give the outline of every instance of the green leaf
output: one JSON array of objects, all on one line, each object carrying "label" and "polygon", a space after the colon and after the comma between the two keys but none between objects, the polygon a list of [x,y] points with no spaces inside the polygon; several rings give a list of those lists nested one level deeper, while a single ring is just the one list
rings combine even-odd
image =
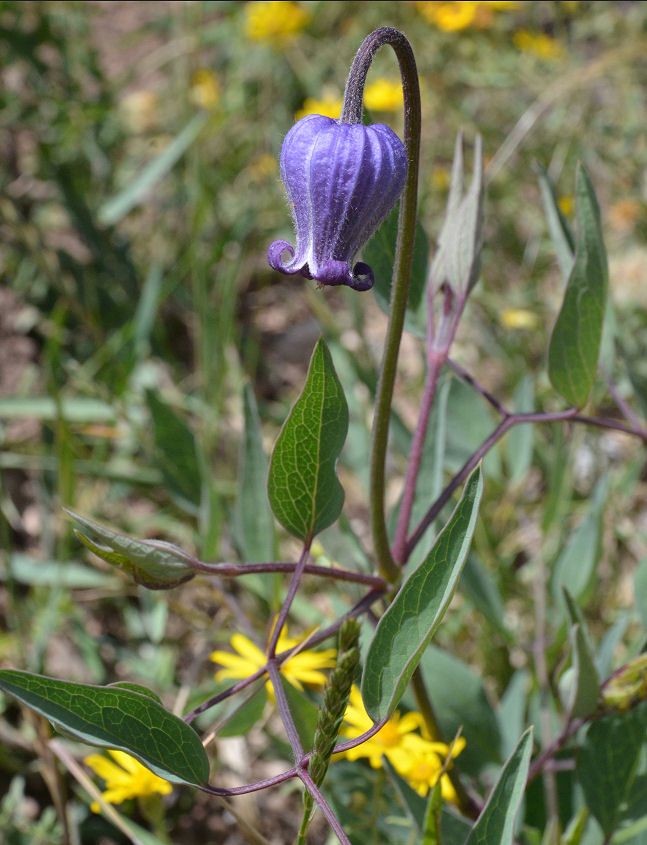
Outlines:
[{"label": "green leaf", "polygon": [[407,816],[411,821],[419,833],[423,833],[427,803],[426,799],[417,793],[395,769],[386,756],[382,756],[382,767],[386,772],[391,783],[404,809]]},{"label": "green leaf", "polygon": [[262,444],[261,428],[255,398],[251,386],[246,384],[243,394],[243,402],[245,426],[238,473],[238,494],[234,519],[236,543],[245,562],[257,562],[272,561],[274,553],[274,524],[266,493],[267,461]]},{"label": "green leaf", "polygon": [[426,809],[423,834],[419,845],[441,845],[441,818],[442,800],[440,779],[438,780],[430,793]]},{"label": "green leaf", "polygon": [[209,774],[209,762],[199,737],[191,727],[164,709],[147,690],[147,695],[117,686],[104,687],[68,682],[16,670],[0,670],[0,688],[45,717],[58,727],[82,741],[91,745],[126,751],[159,776],[175,783],[202,785],[207,782]]},{"label": "green leaf", "polygon": [[[516,485],[523,481],[532,463],[534,439],[534,425],[525,423],[521,425],[514,426],[507,434],[505,445],[505,455],[511,484]],[[515,391],[514,402],[516,412],[532,412],[534,404],[534,385],[532,375],[526,374],[520,380]]]},{"label": "green leaf", "polygon": [[537,162],[535,166],[538,176],[544,209],[547,219],[550,235],[554,245],[559,265],[564,279],[568,279],[573,267],[575,247],[575,240],[571,230],[559,206],[557,195],[545,168]]},{"label": "green leaf", "polygon": [[533,738],[533,729],[529,728],[521,737],[515,749],[506,762],[484,808],[466,840],[465,845],[512,845],[515,819],[521,803],[529,767]]},{"label": "green leaf", "polygon": [[[373,270],[375,281],[373,289],[377,303],[385,314],[389,315],[393,268],[398,225],[399,206],[397,204],[362,251],[362,258]],[[429,248],[427,238],[421,223],[417,219],[407,309],[406,328],[417,335],[424,336],[425,316],[424,292],[426,283]]]},{"label": "green leaf", "polygon": [[647,704],[643,703],[628,712],[599,719],[590,726],[578,757],[577,771],[588,808],[608,837],[615,829],[620,819],[621,809],[629,793],[643,744],[647,722]]},{"label": "green leaf", "polygon": [[306,695],[295,687],[286,679],[281,674],[281,680],[291,712],[294,718],[295,725],[302,744],[305,749],[310,749],[312,746],[317,724],[318,709],[306,696]]},{"label": "green leaf", "polygon": [[559,683],[560,694],[569,719],[580,718],[585,718],[594,713],[597,707],[599,695],[599,682],[594,661],[581,627],[579,623],[571,626],[569,632],[572,665],[561,677]]},{"label": "green leaf", "polygon": [[479,561],[473,551],[468,555],[462,575],[461,590],[472,602],[474,606],[485,618],[488,622],[505,636],[510,637],[504,623],[505,610],[503,600],[497,584],[490,573]]},{"label": "green leaf", "polygon": [[343,506],[344,491],[336,475],[336,462],[345,440],[348,428],[348,407],[328,349],[321,337],[315,347],[310,363],[306,383],[279,434],[272,454],[267,484],[270,503],[276,517],[290,533],[307,542],[337,519]]},{"label": "green leaf", "polygon": [[161,698],[156,693],[141,685],[130,682],[121,681],[108,684],[106,688],[112,688],[114,687],[122,689],[126,689],[139,694],[147,696],[159,704],[163,706]]},{"label": "green leaf", "polygon": [[[411,519],[411,524],[415,525],[422,519],[428,508],[430,502],[435,501],[443,487],[445,456],[447,437],[448,402],[452,380],[448,378],[438,385],[425,437]],[[423,560],[436,535],[436,519],[429,526],[410,555],[408,566],[412,568]]]},{"label": "green leaf", "polygon": [[529,673],[527,669],[517,669],[510,678],[497,710],[497,714],[501,735],[503,755],[506,757],[513,752],[524,726],[527,709],[528,689],[530,685],[529,678]]},{"label": "green leaf", "polygon": [[146,396],[153,423],[153,433],[158,461],[166,482],[172,491],[184,502],[195,508],[200,504],[202,496],[202,477],[200,456],[194,435],[187,423],[169,405],[164,402],[156,392],[148,389]]},{"label": "green leaf", "polygon": [[112,565],[126,572],[138,583],[149,589],[171,589],[194,577],[196,560],[174,545],[164,541],[146,540],[139,540],[117,532],[65,508],[69,516],[88,533],[90,537],[76,529],[75,534],[82,543],[98,556]]},{"label": "green leaf", "polygon": [[607,298],[608,278],[607,258],[601,229],[600,214],[593,187],[584,167],[579,164],[576,177],[578,234],[573,267],[569,277],[562,306],[551,336],[548,353],[548,373],[553,386],[572,406],[581,407],[586,403],[595,378]]},{"label": "green leaf", "polygon": [[476,136],[474,151],[474,163],[472,179],[469,189],[463,194],[463,169],[462,136],[460,132],[457,137],[446,213],[439,236],[429,275],[429,283],[434,296],[446,283],[456,296],[465,299],[478,280],[480,272],[482,242],[483,166],[481,135]]},{"label": "green leaf", "polygon": [[264,683],[254,694],[241,704],[238,702],[222,720],[223,724],[218,730],[218,737],[229,737],[247,735],[251,729],[262,717],[267,700],[267,693]]},{"label": "green leaf", "polygon": [[[467,743],[460,757],[460,770],[475,778],[479,777],[490,764],[500,765],[503,759],[501,754],[502,740],[496,715],[489,700],[481,675],[466,663],[450,653],[431,644],[424,653],[420,665],[425,680],[433,680],[432,695],[434,709],[442,736],[453,737],[460,731]],[[518,738],[519,732],[514,736],[513,747]]]},{"label": "green leaf", "polygon": [[208,121],[208,115],[203,112],[194,116],[184,128],[157,157],[141,168],[137,176],[129,182],[125,189],[104,203],[98,211],[98,219],[102,225],[113,225],[123,218],[128,212],[145,200],[147,194],[170,170],[197,138]]},{"label": "green leaf", "polygon": [[593,493],[589,512],[572,533],[554,565],[551,577],[553,595],[558,603],[563,588],[567,589],[572,596],[576,599],[583,595],[592,582],[599,557],[602,526],[602,516],[608,485],[608,478],[605,476],[600,479]]},{"label": "green leaf", "polygon": [[562,845],[580,845],[585,830],[589,815],[587,807],[582,806],[571,820],[563,834],[562,841]]},{"label": "green leaf", "polygon": [[379,622],[367,654],[362,681],[362,695],[367,712],[375,722],[392,714],[401,698],[411,677],[442,618],[455,591],[469,548],[474,530],[483,487],[480,465],[466,482],[464,492],[449,521],[440,534],[426,559],[409,574],[393,601]]}]

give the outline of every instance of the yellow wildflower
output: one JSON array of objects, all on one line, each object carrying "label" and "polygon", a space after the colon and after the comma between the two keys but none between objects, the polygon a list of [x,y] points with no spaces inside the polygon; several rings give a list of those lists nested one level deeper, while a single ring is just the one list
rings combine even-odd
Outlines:
[{"label": "yellow wildflower", "polygon": [[[102,795],[103,799],[110,803],[119,804],[128,799],[149,796],[155,794],[166,795],[172,791],[172,785],[167,781],[156,775],[130,755],[120,750],[108,750],[116,764],[101,754],[93,754],[86,757],[84,761],[106,784],[106,789]],[[91,808],[93,812],[99,812],[100,808],[98,802],[93,802]]]},{"label": "yellow wildflower", "polygon": [[563,215],[567,216],[571,215],[573,211],[575,206],[575,202],[573,196],[569,195],[565,195],[560,197],[557,204],[559,208]]},{"label": "yellow wildflower", "polygon": [[478,3],[474,2],[426,2],[417,4],[425,17],[443,31],[452,32],[463,30],[473,25],[476,18]]},{"label": "yellow wildflower", "polygon": [[521,5],[519,0],[482,0],[481,5],[500,11],[510,11],[516,9]]},{"label": "yellow wildflower", "polygon": [[[466,747],[464,738],[458,738],[451,746],[425,738],[416,731],[424,728],[421,713],[411,712],[401,716],[397,710],[379,732],[362,744],[342,753],[348,760],[355,760],[363,757],[367,758],[372,768],[381,768],[384,755],[399,774],[421,795],[426,795],[440,778],[443,797],[450,801],[456,801],[456,795],[447,774],[442,774],[445,759],[456,757]],[[354,686],[351,691],[349,702],[345,713],[342,735],[348,738],[354,738],[369,730],[373,724],[364,707],[359,689]]]},{"label": "yellow wildflower", "polygon": [[370,110],[386,112],[395,111],[402,107],[403,101],[403,91],[400,83],[393,82],[384,78],[380,78],[366,86],[364,94],[364,104]]},{"label": "yellow wildflower", "polygon": [[523,52],[531,53],[544,60],[551,60],[559,58],[563,56],[564,50],[561,44],[554,38],[543,33],[534,33],[527,30],[519,30],[513,34],[513,42],[517,48]]},{"label": "yellow wildflower", "polygon": [[490,0],[478,0],[472,3],[465,0],[458,0],[446,2],[442,0],[422,0],[415,5],[427,20],[445,32],[454,32],[466,29],[473,26],[483,29],[490,27],[493,22],[493,13],[497,11],[509,11],[516,8],[520,3],[516,0]]},{"label": "yellow wildflower", "polygon": [[435,166],[432,171],[430,179],[430,183],[433,189],[439,191],[444,191],[448,189],[450,184],[450,172],[447,167],[439,166]]},{"label": "yellow wildflower", "polygon": [[202,108],[207,109],[213,109],[218,103],[220,99],[220,85],[214,73],[208,69],[205,68],[196,70],[192,75],[190,94],[193,102]]},{"label": "yellow wildflower", "polygon": [[527,309],[519,308],[506,308],[501,312],[500,319],[501,324],[506,328],[515,329],[532,329],[536,327],[539,321],[538,317],[534,312]]},{"label": "yellow wildflower", "polygon": [[[227,679],[245,679],[264,667],[267,661],[267,655],[244,635],[237,633],[231,637],[230,643],[238,654],[217,650],[210,655],[212,661],[223,666],[215,675],[216,680]],[[326,681],[326,676],[321,670],[335,667],[336,649],[324,649],[319,651],[304,650],[296,653],[281,665],[281,672],[290,683],[299,689],[303,689],[303,684],[322,686]],[[283,628],[279,637],[276,651],[280,653],[296,646],[303,641],[288,637],[287,629]],[[272,684],[268,680],[267,687],[269,694],[273,696]]]},{"label": "yellow wildflower", "polygon": [[251,40],[268,42],[280,46],[293,39],[305,26],[309,19],[309,15],[301,6],[294,2],[278,0],[261,0],[257,2],[248,2],[245,6],[245,33]]},{"label": "yellow wildflower", "polygon": [[307,97],[301,108],[295,115],[295,119],[299,120],[304,117],[311,114],[316,114],[337,119],[340,117],[343,104],[342,98],[326,92],[321,99]]}]

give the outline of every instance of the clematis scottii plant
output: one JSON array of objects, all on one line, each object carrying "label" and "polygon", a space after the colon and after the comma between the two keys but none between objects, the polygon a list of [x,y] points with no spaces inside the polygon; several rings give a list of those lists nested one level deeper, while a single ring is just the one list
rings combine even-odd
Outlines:
[{"label": "clematis scottii plant", "polygon": [[344,123],[322,115],[308,115],[294,125],[284,139],[280,159],[281,174],[292,208],[296,229],[296,249],[284,239],[273,242],[268,250],[268,261],[274,269],[285,274],[300,274],[323,285],[347,285],[358,291],[370,290],[374,282],[373,271],[366,263],[353,263],[356,256],[395,204],[404,186],[407,170],[407,159],[404,146],[396,134],[385,124]]}]

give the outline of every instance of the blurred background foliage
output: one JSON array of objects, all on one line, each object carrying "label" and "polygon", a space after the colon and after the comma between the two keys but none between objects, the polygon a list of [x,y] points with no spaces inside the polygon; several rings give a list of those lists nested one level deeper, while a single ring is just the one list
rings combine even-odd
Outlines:
[{"label": "blurred background foliage", "polygon": [[[243,579],[236,585],[200,580],[166,595],[147,593],[105,569],[91,568],[62,515],[63,504],[137,536],[171,540],[209,560],[245,559],[244,539],[236,535],[244,384],[253,385],[267,452],[303,379],[313,344],[323,326],[351,407],[351,431],[342,462],[348,505],[341,527],[325,534],[318,552],[347,566],[366,565],[366,458],[371,404],[385,323],[372,294],[315,289],[302,279],[279,277],[265,262],[269,242],[292,233],[277,164],[282,138],[298,114],[316,110],[338,116],[349,63],[366,33],[386,23],[406,32],[417,56],[423,103],[423,147],[420,216],[432,246],[442,221],[456,132],[483,133],[487,180],[482,278],[473,295],[452,356],[503,400],[521,409],[560,407],[545,377],[545,348],[563,289],[542,206],[535,162],[547,168],[566,218],[572,223],[575,162],[583,160],[595,184],[606,234],[617,335],[606,362],[620,394],[641,417],[647,408],[647,4],[639,2],[284,2],[5,2],[0,7],[0,662],[79,681],[103,683],[120,678],[149,683],[179,710],[214,684],[207,654],[237,628],[261,642],[267,630],[244,619],[268,619],[282,597],[281,579]],[[538,589],[549,584],[542,622],[551,682],[565,653],[564,613],[554,572],[564,573],[597,636],[605,641],[611,667],[637,652],[647,636],[647,536],[643,450],[625,435],[558,426],[516,430],[486,460],[487,496],[463,586],[437,642],[451,651],[430,655],[435,677],[463,678],[466,698],[488,708],[471,713],[475,729],[523,688],[521,729],[548,679],[536,671]],[[61,771],[45,750],[42,724],[24,727],[9,704],[0,720],[0,815],[15,832],[12,842],[63,841],[60,826],[46,808],[60,788]],[[492,428],[490,410],[467,386],[449,378],[445,472],[455,471]],[[425,360],[420,341],[408,334],[404,341],[389,495],[396,504]],[[370,73],[370,117],[402,132],[397,67],[389,50],[382,50]],[[177,841],[202,841],[186,819],[189,808],[210,837],[238,835],[222,814],[210,819],[205,798],[181,794],[172,809]],[[305,622],[329,620],[353,598],[313,590],[295,606]],[[516,739],[504,733],[491,749],[466,748],[464,765],[475,778]],[[616,414],[602,379],[593,395],[591,413]],[[89,843],[103,821],[89,815],[82,830]],[[295,549],[279,534],[275,551],[288,560]],[[266,743],[255,755],[273,757],[282,747]],[[453,725],[450,699],[438,705]]]}]

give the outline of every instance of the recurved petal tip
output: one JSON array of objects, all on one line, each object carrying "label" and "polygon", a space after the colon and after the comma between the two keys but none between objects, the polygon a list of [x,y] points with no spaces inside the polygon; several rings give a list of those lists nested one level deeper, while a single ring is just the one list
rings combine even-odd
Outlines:
[{"label": "recurved petal tip", "polygon": [[268,250],[268,262],[273,269],[284,274],[293,274],[298,272],[299,268],[292,269],[288,265],[287,269],[283,261],[283,253],[287,251],[293,260],[295,251],[291,244],[284,240],[276,240],[270,246]]},{"label": "recurved petal tip", "polygon": [[374,282],[373,272],[369,265],[362,262],[355,263],[352,273],[348,262],[339,260],[330,259],[320,264],[314,277],[320,285],[336,286],[345,285],[357,291],[364,291],[372,289]]}]

